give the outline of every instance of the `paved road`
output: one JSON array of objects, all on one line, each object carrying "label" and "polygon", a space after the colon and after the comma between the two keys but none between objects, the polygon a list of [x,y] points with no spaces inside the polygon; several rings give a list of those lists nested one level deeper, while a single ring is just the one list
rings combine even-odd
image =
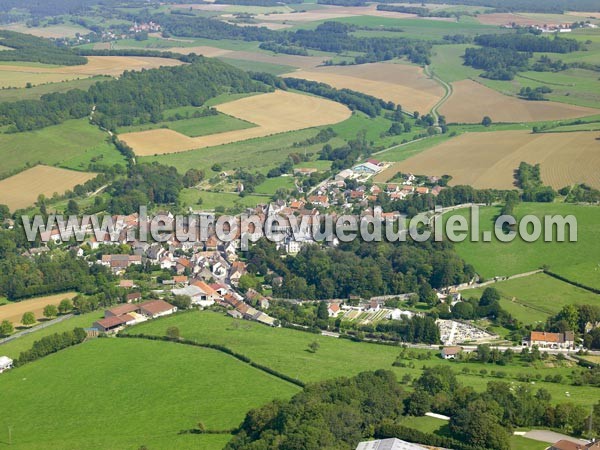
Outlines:
[{"label": "paved road", "polygon": [[4,339],[0,340],[0,345],[4,344],[13,340],[24,336],[37,331],[71,318],[74,314],[66,314],[68,315],[61,316],[53,320],[47,321],[41,324],[31,328],[21,331],[10,336]]},{"label": "paved road", "polygon": [[445,91],[444,96],[435,104],[431,110],[431,113],[434,117],[436,121],[436,125],[439,121],[439,115],[438,111],[441,106],[449,99],[453,92],[452,86],[441,79],[434,74],[431,70],[429,64],[424,67],[424,73],[432,79],[442,85]]},{"label": "paved road", "polygon": [[589,443],[589,441],[579,439],[562,434],[547,430],[531,430],[523,434],[519,433],[521,435],[527,438],[543,442],[552,443],[557,442],[561,440],[565,440],[576,443],[583,444]]}]

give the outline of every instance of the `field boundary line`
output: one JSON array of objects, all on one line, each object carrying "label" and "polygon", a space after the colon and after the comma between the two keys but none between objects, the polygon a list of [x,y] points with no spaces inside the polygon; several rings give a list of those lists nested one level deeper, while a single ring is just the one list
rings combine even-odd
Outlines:
[{"label": "field boundary line", "polygon": [[585,290],[595,294],[600,295],[600,289],[591,287],[583,284],[576,281],[571,280],[563,276],[553,272],[545,268],[542,272],[558,280],[574,286]]}]

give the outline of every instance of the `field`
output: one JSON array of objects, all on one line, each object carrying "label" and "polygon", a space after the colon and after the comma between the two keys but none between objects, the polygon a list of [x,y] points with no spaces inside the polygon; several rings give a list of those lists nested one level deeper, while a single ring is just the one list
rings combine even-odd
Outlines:
[{"label": "field", "polygon": [[[108,80],[108,77],[100,76],[61,82],[52,83],[48,82],[44,84],[31,83],[36,85],[30,88],[8,89],[0,89],[0,101],[13,101],[39,99],[43,94],[58,92],[65,92],[72,89],[79,89],[86,90],[96,82]],[[18,83],[21,83],[23,76],[19,71],[18,75],[20,78]],[[0,80],[4,80],[7,78],[1,77]],[[0,75],[6,75],[1,73],[0,73]]]},{"label": "field", "polygon": [[[501,301],[501,306],[519,320],[526,324],[531,324],[539,322],[545,322],[546,317],[558,313],[563,306],[571,304],[590,304],[600,306],[600,296],[589,291],[574,286],[544,274],[539,274],[495,283],[491,286],[496,288],[502,296]],[[484,288],[462,291],[463,296],[468,297],[473,296],[480,297]]]},{"label": "field", "polygon": [[[463,259],[474,266],[475,270],[488,280],[496,276],[507,276],[538,269],[545,265],[552,271],[569,279],[591,287],[600,288],[600,231],[597,226],[600,219],[600,207],[575,205],[560,203],[547,204],[541,203],[523,203],[514,208],[517,219],[531,213],[539,218],[545,215],[574,215],[577,220],[578,242],[556,242],[548,243],[541,241],[530,243],[517,239],[509,243],[501,243],[494,238],[491,243],[466,241],[455,244],[456,250]],[[493,230],[494,220],[500,209],[496,207],[480,208],[480,231]],[[460,212],[468,217],[469,212]]]},{"label": "field", "polygon": [[19,23],[0,26],[0,29],[8,30],[38,36],[38,37],[49,38],[73,37],[78,33],[84,35],[90,33],[90,30],[78,25],[74,24],[49,25],[38,27],[31,27]]},{"label": "field", "polygon": [[547,14],[542,17],[538,14],[512,13],[491,13],[489,14],[482,14],[477,16],[477,20],[481,23],[487,25],[498,25],[496,26],[508,25],[514,23],[521,26],[531,26],[536,25],[540,26],[547,25],[558,25],[566,23],[572,23],[579,20],[576,16],[559,14]]},{"label": "field", "polygon": [[86,328],[90,327],[95,321],[104,317],[104,311],[95,311],[89,313],[78,315],[74,315],[69,318],[62,321],[43,328],[32,328],[29,333],[20,337],[7,342],[0,345],[0,355],[6,355],[14,359],[18,357],[21,352],[30,349],[35,341],[39,340],[44,337],[56,333],[60,333],[72,330],[77,327]]},{"label": "field", "polygon": [[119,76],[126,70],[138,70],[169,66],[182,65],[180,61],[168,58],[123,56],[88,56],[88,64],[73,66],[52,66],[37,64],[0,64],[0,87],[24,87],[28,81],[34,85],[83,78],[100,75]]},{"label": "field", "polygon": [[576,183],[583,182],[600,189],[600,175],[596,169],[600,163],[600,156],[598,152],[597,133],[593,132],[548,133],[536,134],[525,131],[499,131],[494,133],[479,132],[463,134],[396,164],[385,172],[385,178],[389,179],[398,171],[429,175],[442,175],[447,174],[452,176],[451,184],[456,185],[466,184],[478,188],[487,188],[510,189],[514,187],[513,171],[518,167],[521,161],[532,163],[541,163],[542,180],[556,189]]},{"label": "field", "polygon": [[291,73],[284,76],[323,82],[339,89],[344,88],[355,90],[401,105],[407,111],[419,111],[423,113],[429,112],[434,105],[443,97],[444,90],[438,83],[426,76],[421,68],[406,64],[373,63],[359,65],[322,67],[317,69]]},{"label": "field", "polygon": [[440,108],[440,113],[444,115],[449,123],[475,123],[480,122],[484,116],[489,116],[495,122],[524,122],[554,120],[574,118],[597,114],[599,110],[590,108],[547,101],[528,101],[504,95],[479,83],[469,80],[465,80],[452,83],[453,94]]},{"label": "field", "polygon": [[276,91],[271,93],[253,96],[215,106],[219,111],[223,113],[257,125],[256,127],[193,138],[188,137],[172,130],[163,129],[132,133],[127,133],[120,135],[120,139],[127,143],[140,156],[174,153],[231,143],[296,130],[340,122],[350,117],[350,110],[342,105],[325,99],[283,91]]},{"label": "field", "polygon": [[44,307],[50,304],[54,305],[58,305],[63,299],[67,298],[71,299],[77,294],[73,292],[66,292],[64,293],[27,299],[17,302],[12,302],[6,305],[0,306],[0,321],[4,320],[8,320],[16,326],[20,324],[22,316],[25,312],[33,312],[37,320],[43,318],[43,311]]},{"label": "field", "polygon": [[107,141],[107,135],[96,127],[89,124],[87,119],[67,121],[59,125],[46,127],[40,130],[10,134],[0,134],[0,159],[2,163],[0,169],[0,177],[4,177],[16,171],[24,169],[29,165],[34,165],[40,163],[51,165],[59,164],[64,167],[79,170],[86,170],[92,159],[107,165],[111,165],[124,162],[123,158],[113,145]]},{"label": "field", "polygon": [[[241,198],[237,193],[223,192],[216,192],[202,191],[192,188],[182,189],[180,195],[180,199],[182,206],[191,207],[197,210],[215,210],[215,208],[220,207],[227,209],[233,208],[250,207],[254,207],[260,203],[267,203],[270,197],[254,195],[247,195]],[[201,203],[198,202],[201,198]]]},{"label": "field", "polygon": [[[366,370],[386,369],[394,371],[400,380],[405,373],[415,377],[420,374],[423,366],[441,365],[457,372],[459,380],[478,390],[484,389],[487,382],[494,379],[476,375],[482,367],[490,370],[493,366],[476,363],[464,363],[472,371],[467,376],[459,371],[464,365],[442,360],[437,356],[438,350],[433,350],[432,359],[417,363],[415,368],[401,368],[391,366],[400,350],[396,347],[365,343],[359,343],[282,328],[269,328],[253,322],[237,321],[219,313],[195,311],[151,322],[147,322],[129,329],[128,333],[139,333],[163,335],[168,326],[178,326],[183,337],[203,342],[217,343],[230,348],[249,357],[254,361],[270,367],[290,376],[309,382],[333,378],[339,376],[351,376]],[[533,388],[543,387],[551,391],[554,401],[563,401],[567,389],[571,394],[570,401],[580,404],[591,405],[596,399],[596,388],[591,387],[567,386],[553,383],[537,382]],[[568,367],[544,367],[534,368],[517,364],[501,367],[509,376],[534,370],[542,375],[561,373],[566,378],[572,369]],[[321,345],[316,353],[308,352],[308,345],[315,341]]]},{"label": "field", "polygon": [[235,130],[239,130],[253,127],[254,125],[248,122],[223,114],[207,116],[203,117],[161,122],[154,124],[147,124],[120,128],[118,133],[127,133],[151,130],[156,129],[169,129],[190,137],[194,137],[207,135]]},{"label": "field", "polygon": [[44,194],[47,197],[52,197],[54,193],[62,194],[76,186],[94,178],[97,174],[75,171],[42,165],[41,164],[0,181],[0,203],[7,205],[11,211],[30,206],[34,204],[40,194]]},{"label": "field", "polygon": [[[276,398],[286,399],[297,392],[298,388],[216,351],[168,343],[119,339],[97,339],[63,351],[4,374],[0,380],[0,389],[3,393],[3,409],[12,413],[0,417],[0,447],[6,446],[6,429],[12,427],[12,448],[27,449],[59,449],[96,448],[129,449],[144,445],[150,448],[221,448],[230,437],[226,435],[216,436],[179,435],[179,431],[193,429],[201,422],[211,430],[228,430],[240,424],[246,411]],[[57,426],[58,422],[69,426]]]}]

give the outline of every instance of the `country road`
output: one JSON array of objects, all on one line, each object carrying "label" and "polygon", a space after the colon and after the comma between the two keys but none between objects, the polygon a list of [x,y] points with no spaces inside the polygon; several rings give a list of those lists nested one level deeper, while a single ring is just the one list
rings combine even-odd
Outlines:
[{"label": "country road", "polygon": [[431,70],[429,64],[424,67],[424,73],[433,80],[439,83],[444,88],[445,92],[444,96],[432,107],[431,112],[435,119],[437,124],[439,121],[439,108],[449,99],[453,92],[451,84],[447,83],[435,75]]}]

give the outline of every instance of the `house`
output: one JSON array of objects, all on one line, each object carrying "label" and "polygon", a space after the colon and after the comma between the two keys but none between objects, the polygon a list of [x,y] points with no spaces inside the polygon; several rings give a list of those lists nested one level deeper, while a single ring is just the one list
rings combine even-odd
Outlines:
[{"label": "house", "polygon": [[429,188],[422,186],[418,187],[416,189],[417,194],[422,194],[420,195],[428,194],[429,192]]},{"label": "house", "polygon": [[142,297],[141,293],[137,292],[133,293],[127,294],[126,299],[127,303],[130,303],[138,301],[142,299]]},{"label": "house", "polygon": [[588,443],[569,441],[571,440],[560,440],[548,448],[548,450],[600,450],[600,441]]},{"label": "house", "polygon": [[133,288],[134,286],[134,281],[132,280],[121,280],[119,284],[119,287],[124,288]]},{"label": "house", "polygon": [[13,368],[13,360],[10,358],[6,356],[1,356],[0,359],[0,373],[2,373],[7,370]]},{"label": "house", "polygon": [[208,284],[200,280],[195,280],[190,284],[199,288],[204,292],[205,296],[205,300],[214,302],[222,297],[220,294]]},{"label": "house", "polygon": [[339,303],[330,303],[328,307],[328,311],[329,317],[337,317],[340,311],[340,307]]},{"label": "house", "polygon": [[345,169],[338,173],[334,178],[335,181],[343,181],[352,176],[353,175],[353,171],[349,169]]},{"label": "house", "polygon": [[427,448],[417,444],[412,443],[395,438],[390,438],[386,439],[360,442],[356,448],[356,450],[428,450]]},{"label": "house", "polygon": [[104,318],[114,317],[118,317],[135,312],[139,311],[139,305],[135,304],[122,304],[106,310],[105,309]]},{"label": "house", "polygon": [[446,360],[452,359],[456,359],[456,356],[463,350],[462,347],[456,346],[450,346],[448,347],[444,347],[441,351],[441,357]]},{"label": "house", "polygon": [[310,196],[308,200],[310,203],[316,206],[320,206],[327,207],[329,206],[329,201],[327,197],[327,196],[320,195],[316,195],[314,196]]},{"label": "house", "polygon": [[377,173],[381,171],[381,167],[378,166],[369,162],[365,162],[356,166],[352,169],[355,173],[372,175]]},{"label": "house", "polygon": [[140,313],[149,318],[155,318],[164,316],[172,314],[177,312],[177,307],[170,304],[162,300],[150,300],[152,301],[145,302],[139,305]]},{"label": "house", "polygon": [[101,264],[110,267],[113,272],[118,272],[123,271],[132,265],[142,265],[142,257],[139,255],[127,255],[117,254],[115,255],[102,255]]},{"label": "house", "polygon": [[574,331],[567,331],[563,333],[553,333],[532,331],[529,337],[522,341],[523,346],[531,347],[535,345],[540,348],[568,349],[572,349],[575,347],[574,338]]},{"label": "house", "polygon": [[93,327],[104,333],[112,333],[116,332],[122,328],[127,325],[133,324],[137,321],[134,317],[128,314],[125,314],[117,317],[115,316],[108,317],[94,322]]}]

